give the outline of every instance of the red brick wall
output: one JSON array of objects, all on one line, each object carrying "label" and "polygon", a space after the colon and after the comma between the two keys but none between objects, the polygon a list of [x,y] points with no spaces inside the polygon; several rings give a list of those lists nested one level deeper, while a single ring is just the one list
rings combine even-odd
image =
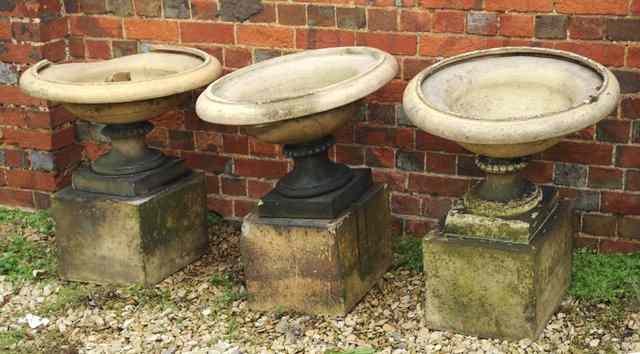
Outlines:
[{"label": "red brick wall", "polygon": [[[61,60],[58,38],[64,37],[68,59],[105,58],[136,52],[149,43],[179,43],[204,49],[218,58],[228,71],[271,57],[305,49],[345,45],[375,46],[396,55],[402,68],[397,78],[370,98],[366,115],[337,134],[338,143],[332,154],[339,161],[372,167],[376,179],[390,184],[393,191],[390,201],[397,231],[420,234],[434,227],[450,206],[480,175],[470,154],[455,144],[419,131],[408,122],[401,109],[400,100],[406,82],[420,70],[439,59],[470,50],[507,45],[544,46],[573,51],[590,57],[611,67],[621,81],[624,94],[619,110],[597,125],[573,135],[555,147],[537,156],[525,174],[536,183],[558,186],[563,196],[576,198],[580,214],[580,244],[598,247],[603,251],[640,250],[640,0],[347,0],[263,1],[263,10],[244,22],[224,21],[218,16],[222,4],[212,0],[64,0],[64,9],[43,13],[43,7],[56,8],[57,0],[14,1],[31,5],[4,12],[0,27],[0,59],[18,71],[41,56]],[[209,208],[231,218],[241,218],[291,165],[282,158],[280,147],[263,144],[241,134],[236,128],[210,125],[197,119],[191,108],[156,118],[156,127],[148,141],[168,153],[186,158],[191,166],[208,174]],[[44,103],[22,96],[12,85],[0,86],[0,103],[6,106],[0,114],[3,148],[8,151],[2,171],[0,203],[42,207],[45,194],[68,182],[66,167],[80,155],[68,139],[68,117],[54,108],[48,125],[34,127],[31,111]],[[13,156],[42,150],[58,154],[55,172],[37,172],[27,159]],[[79,124],[79,139],[91,159],[104,150],[98,135],[85,124]],[[55,29],[63,13],[68,23],[66,35]],[[16,30],[17,22],[28,21],[27,31]],[[19,173],[25,178],[8,178]],[[22,133],[29,138],[11,136]],[[43,133],[48,139],[34,136]]]}]

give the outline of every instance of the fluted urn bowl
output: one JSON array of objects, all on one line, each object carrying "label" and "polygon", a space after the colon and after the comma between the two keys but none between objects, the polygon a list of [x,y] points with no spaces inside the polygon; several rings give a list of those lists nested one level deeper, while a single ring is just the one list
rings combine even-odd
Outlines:
[{"label": "fluted urn bowl", "polygon": [[517,175],[517,171],[526,166],[526,156],[543,151],[560,141],[563,137],[595,124],[615,109],[619,98],[619,85],[614,75],[604,66],[590,59],[568,52],[542,48],[509,47],[470,52],[444,60],[424,70],[411,80],[404,94],[403,103],[407,115],[416,126],[430,133],[456,142],[479,156],[476,161],[477,165],[488,174],[488,178],[464,196],[467,207],[481,213],[496,215],[520,214],[532,209],[543,198],[540,189]]},{"label": "fluted urn bowl", "polygon": [[[188,91],[207,85],[221,75],[221,65],[215,58],[200,50],[185,47],[155,46],[147,53],[131,55],[103,61],[57,64],[42,60],[24,72],[20,79],[20,88],[29,95],[60,103],[77,118],[107,125],[101,132],[112,140],[112,150],[92,163],[93,177],[130,175],[155,169],[171,161],[159,151],[150,149],[144,144],[144,136],[154,128],[147,120],[179,106],[183,103]],[[158,172],[163,178],[149,178],[157,181],[170,178],[172,174],[169,170],[178,171],[174,168]],[[113,189],[106,188],[116,194],[125,192]],[[74,174],[74,187],[78,180]],[[91,181],[91,189],[97,185]]]},{"label": "fluted urn bowl", "polygon": [[199,97],[196,106],[197,115],[205,121],[218,124],[241,126],[246,133],[268,143],[285,144],[284,153],[296,161],[294,170],[278,182],[277,190],[286,196],[300,198],[311,197],[332,191],[345,185],[354,176],[347,166],[330,162],[326,156],[326,151],[333,143],[331,134],[359,113],[363,98],[379,89],[391,80],[398,73],[398,64],[394,57],[380,50],[367,47],[340,47],[305,51],[271,59],[238,70],[215,81]]},{"label": "fluted urn bowl", "polygon": [[562,137],[590,126],[607,116],[616,106],[619,96],[619,85],[614,75],[604,66],[590,59],[568,52],[542,48],[510,47],[469,52],[440,62],[424,70],[411,80],[404,94],[404,107],[411,121],[420,128],[430,133],[456,142],[472,152],[489,157],[508,158],[530,155],[543,151],[558,142]]}]

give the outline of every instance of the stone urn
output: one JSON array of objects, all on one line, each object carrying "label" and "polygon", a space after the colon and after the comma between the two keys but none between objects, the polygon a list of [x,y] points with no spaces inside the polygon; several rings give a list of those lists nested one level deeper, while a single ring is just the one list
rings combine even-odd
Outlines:
[{"label": "stone urn", "polygon": [[197,115],[205,121],[218,124],[242,126],[244,132],[264,142],[284,145],[284,154],[294,160],[294,169],[279,180],[274,191],[263,198],[260,209],[261,216],[333,218],[367,190],[371,183],[370,170],[364,169],[355,171],[343,164],[336,163],[329,160],[327,151],[334,143],[333,133],[360,113],[363,106],[362,99],[382,87],[394,77],[398,70],[398,63],[392,55],[376,49],[365,47],[341,47],[306,51],[264,61],[236,71],[212,83],[199,97],[196,106]]},{"label": "stone urn", "polygon": [[200,50],[180,47],[156,46],[149,52],[104,61],[58,64],[42,61],[29,68],[20,78],[20,86],[27,94],[60,103],[69,111],[80,119],[103,124],[102,133],[111,139],[112,149],[87,166],[82,166],[73,172],[72,185],[52,195],[52,214],[56,224],[56,237],[59,276],[67,280],[112,284],[155,284],[200,257],[208,248],[205,176],[190,171],[182,159],[167,156],[145,144],[145,135],[154,128],[149,119],[181,106],[190,95],[189,91],[207,85],[221,74],[221,64],[214,58]]},{"label": "stone urn", "polygon": [[40,61],[23,73],[20,79],[20,88],[29,95],[61,103],[70,112],[81,119],[106,125],[101,132],[112,140],[112,150],[92,162],[90,168],[80,168],[73,176],[73,187],[86,191],[131,197],[143,195],[187,173],[183,160],[167,157],[159,151],[146,146],[144,138],[154,127],[148,120],[165,112],[179,107],[185,103],[185,93],[208,84],[221,74],[221,64],[214,58],[200,50],[182,47],[154,46],[149,52],[96,62],[54,64],[46,60]]},{"label": "stone urn", "polygon": [[[619,85],[614,75],[605,67],[587,58],[571,53],[552,49],[509,47],[470,52],[444,60],[420,72],[407,86],[402,103],[408,116],[415,125],[427,132],[456,142],[477,155],[476,164],[486,174],[486,178],[474,186],[447,214],[441,233],[429,234],[425,239],[425,262],[427,285],[426,317],[430,327],[456,330],[467,334],[506,338],[536,337],[559,302],[569,282],[571,255],[572,218],[569,206],[559,202],[555,189],[536,185],[519,175],[531,155],[544,151],[568,135],[595,124],[615,109],[619,98]],[[465,313],[451,308],[461,306],[476,309]]]}]

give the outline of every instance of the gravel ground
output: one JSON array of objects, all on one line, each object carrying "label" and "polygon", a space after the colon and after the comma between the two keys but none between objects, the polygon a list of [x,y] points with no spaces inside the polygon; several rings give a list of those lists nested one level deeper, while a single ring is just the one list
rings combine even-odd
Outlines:
[{"label": "gravel ground", "polygon": [[[0,352],[15,353],[257,353],[334,353],[367,354],[376,352],[389,353],[627,353],[640,352],[640,310],[637,305],[629,306],[586,305],[567,298],[545,329],[543,337],[535,342],[524,340],[517,342],[481,339],[425,329],[422,319],[422,275],[410,269],[398,267],[387,273],[382,280],[347,317],[328,317],[286,313],[260,313],[247,310],[238,248],[239,228],[237,224],[221,223],[211,227],[210,252],[206,257],[152,288],[131,287],[121,288],[62,282],[50,274],[39,274],[38,280],[19,283],[0,277]],[[30,314],[46,321],[33,330],[24,320]],[[0,237],[9,233],[11,226],[0,225]],[[28,238],[42,240],[41,235],[31,233]],[[50,238],[44,241],[51,247],[54,240]],[[13,343],[6,338],[16,338]]]}]

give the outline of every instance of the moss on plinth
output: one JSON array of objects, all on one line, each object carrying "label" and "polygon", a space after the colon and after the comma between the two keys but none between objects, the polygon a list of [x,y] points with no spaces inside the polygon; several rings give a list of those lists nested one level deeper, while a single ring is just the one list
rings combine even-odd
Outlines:
[{"label": "moss on plinth", "polygon": [[52,199],[52,212],[56,225],[56,238],[58,253],[59,274],[63,279],[108,284],[155,284],[197,259],[206,251],[208,240],[206,228],[206,192],[203,175],[193,174],[180,179],[149,195],[141,198],[126,198],[79,191],[69,187],[55,194]]},{"label": "moss on plinth", "polygon": [[436,232],[427,235],[424,240],[424,262],[426,286],[425,318],[428,327],[476,336],[505,339],[537,338],[562,299],[570,283],[573,224],[574,217],[569,203],[561,202],[549,215],[528,242],[513,242],[507,237],[494,237],[502,231],[504,226],[497,225],[495,230],[487,230],[487,223],[482,224],[481,228],[493,237],[466,237]]},{"label": "moss on plinth", "polygon": [[335,219],[310,219],[264,218],[252,213],[245,217],[242,228],[241,249],[245,270],[249,306],[253,309],[264,311],[293,311],[311,314],[344,315],[350,311],[388,269],[392,261],[391,230],[386,188],[375,184],[357,202]]}]

